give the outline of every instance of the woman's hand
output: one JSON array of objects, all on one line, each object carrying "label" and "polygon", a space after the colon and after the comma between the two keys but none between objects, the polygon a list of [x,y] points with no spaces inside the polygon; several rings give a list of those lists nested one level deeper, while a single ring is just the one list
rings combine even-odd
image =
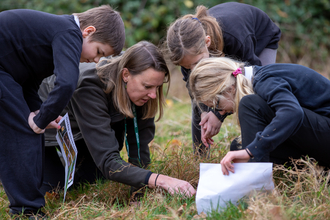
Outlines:
[{"label": "woman's hand", "polygon": [[228,152],[225,156],[220,162],[222,171],[224,175],[229,175],[229,171],[233,173],[234,173],[234,165],[231,163],[239,163],[248,162],[250,158],[249,154],[247,153],[245,149],[241,150]]},{"label": "woman's hand", "polygon": [[[33,119],[39,111],[31,112],[28,119],[28,123],[30,127],[36,134],[40,134],[45,132],[45,129],[42,129],[38,127],[35,123]],[[46,128],[47,129],[51,128],[55,128],[59,129],[60,127],[61,126],[57,123],[61,120],[62,116],[58,116],[58,118],[51,122],[50,122]]]},{"label": "woman's hand", "polygon": [[213,112],[203,112],[201,115],[201,121],[199,124],[201,127],[201,139],[204,145],[207,146],[210,144],[213,145],[214,141],[213,141],[212,137],[219,133],[222,123],[216,116]]},{"label": "woman's hand", "polygon": [[150,177],[149,179],[148,186],[152,188],[155,188],[156,186],[160,187],[170,193],[171,195],[176,194],[180,194],[187,197],[191,197],[196,194],[196,190],[194,188],[189,182],[182,180],[174,178],[164,175],[159,175],[156,181],[156,178],[158,174],[153,173]]}]

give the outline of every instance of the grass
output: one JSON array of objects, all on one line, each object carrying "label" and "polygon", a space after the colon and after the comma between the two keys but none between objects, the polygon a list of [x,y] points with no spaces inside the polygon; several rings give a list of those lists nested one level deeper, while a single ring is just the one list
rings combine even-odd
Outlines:
[{"label": "grass", "polygon": [[[241,200],[238,206],[231,205],[221,213],[214,211],[207,214],[197,215],[195,198],[186,198],[176,195],[172,196],[159,189],[146,189],[139,203],[133,203],[129,194],[130,186],[110,181],[99,181],[95,184],[85,184],[68,191],[65,202],[63,203],[63,191],[46,195],[46,205],[44,209],[51,219],[95,219],[99,220],[110,219],[272,219],[276,220],[293,219],[330,219],[330,203],[329,172],[319,167],[313,159],[296,160],[291,167],[277,166],[273,170],[275,186],[275,190],[270,194],[257,193]],[[219,163],[228,150],[232,139],[239,135],[238,129],[232,117],[227,118],[221,129],[220,134],[215,137],[216,145],[211,148],[209,159],[198,158],[193,155],[190,129],[191,125],[190,114],[191,116],[190,100],[176,97],[172,95],[165,110],[165,116],[157,124],[155,139],[150,144],[150,150],[152,158],[150,170],[188,181],[196,188],[198,184],[199,174],[199,162]],[[0,219],[10,219],[8,207],[9,203],[3,188],[0,185]],[[122,156],[128,158],[123,150]]]}]

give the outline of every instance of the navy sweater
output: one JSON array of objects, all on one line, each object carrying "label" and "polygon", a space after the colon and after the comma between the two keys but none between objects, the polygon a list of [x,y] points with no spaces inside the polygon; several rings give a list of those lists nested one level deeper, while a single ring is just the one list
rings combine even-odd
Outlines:
[{"label": "navy sweater", "polygon": [[[9,73],[14,79],[18,83],[22,86],[25,99],[31,111],[41,110],[34,119],[36,125],[40,128],[44,128],[59,115],[70,99],[73,92],[76,87],[79,74],[79,65],[82,48],[82,34],[72,15],[54,15],[38,11],[22,9],[4,11],[0,13],[0,27],[2,31],[0,33],[0,70]],[[49,95],[48,99],[42,104],[37,92],[42,80],[54,73],[57,77],[54,89]]]},{"label": "navy sweater", "polygon": [[223,32],[224,48],[223,52],[227,55],[231,55],[232,58],[239,59],[245,62],[247,61],[252,65],[261,65],[261,62],[258,57],[264,48],[277,49],[281,34],[280,30],[268,16],[265,12],[251,5],[233,2],[226,3],[220,4],[209,9],[209,14],[216,18]]},{"label": "navy sweater", "polygon": [[295,64],[272,64],[263,67],[255,66],[254,71],[253,87],[256,94],[262,97],[275,112],[276,116],[268,126],[262,131],[257,133],[255,139],[247,147],[255,157],[256,161],[259,161],[296,132],[302,124],[304,115],[303,107],[323,116],[330,117],[330,82],[329,80],[313,70],[303,66]]}]

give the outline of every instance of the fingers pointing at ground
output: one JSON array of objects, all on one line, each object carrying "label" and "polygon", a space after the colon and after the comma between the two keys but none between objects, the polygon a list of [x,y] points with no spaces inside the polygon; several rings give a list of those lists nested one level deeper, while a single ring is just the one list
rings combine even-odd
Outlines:
[{"label": "fingers pointing at ground", "polygon": [[[191,197],[196,194],[196,190],[195,189],[189,182],[171,177],[164,175],[153,174],[152,174],[149,179],[149,187],[154,188],[157,186],[167,191],[171,194],[173,195],[175,194],[179,194],[184,196]],[[157,175],[159,176],[156,180]]]}]

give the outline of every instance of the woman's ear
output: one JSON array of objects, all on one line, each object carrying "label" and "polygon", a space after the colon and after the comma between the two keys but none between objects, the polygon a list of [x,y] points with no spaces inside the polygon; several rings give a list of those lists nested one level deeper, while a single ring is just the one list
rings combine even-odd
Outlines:
[{"label": "woman's ear", "polygon": [[211,44],[211,37],[208,35],[206,35],[205,39],[205,43],[208,48]]},{"label": "woman's ear", "polygon": [[92,34],[96,31],[96,28],[93,26],[89,26],[85,28],[82,32],[82,34],[84,38]]},{"label": "woman's ear", "polygon": [[122,78],[125,83],[127,83],[129,79],[130,74],[128,69],[127,68],[123,68],[122,73]]}]

